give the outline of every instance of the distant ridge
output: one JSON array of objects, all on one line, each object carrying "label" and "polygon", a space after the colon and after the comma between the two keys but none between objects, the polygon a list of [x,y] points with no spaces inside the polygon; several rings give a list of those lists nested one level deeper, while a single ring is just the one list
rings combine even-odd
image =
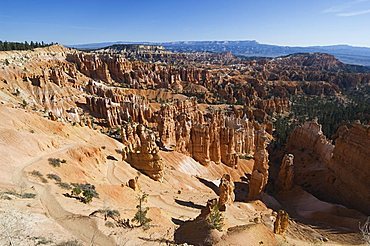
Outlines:
[{"label": "distant ridge", "polygon": [[297,53],[311,53],[315,52],[326,53],[333,55],[344,63],[357,65],[370,66],[370,48],[364,47],[358,47],[347,45],[314,46],[304,47],[283,46],[266,44],[261,44],[254,40],[246,40],[242,41],[187,41],[165,42],[126,42],[122,41],[72,45],[68,45],[66,46],[78,49],[98,49],[117,44],[133,44],[156,45],[161,45],[168,50],[180,52],[195,52],[199,51],[220,52],[230,51],[235,55],[251,57],[274,57],[287,55]]},{"label": "distant ridge", "polygon": [[84,50],[93,49],[99,49],[104,48],[115,45],[118,45],[123,44],[121,45],[128,44],[139,44],[152,45],[150,44],[156,45],[155,43],[145,42],[129,42],[121,41],[118,41],[114,42],[110,42],[94,43],[84,44],[68,45],[64,45],[67,47]]}]

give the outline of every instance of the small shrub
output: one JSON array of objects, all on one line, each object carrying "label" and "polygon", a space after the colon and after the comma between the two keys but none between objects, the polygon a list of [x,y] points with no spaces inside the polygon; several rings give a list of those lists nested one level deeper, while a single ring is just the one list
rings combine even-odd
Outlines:
[{"label": "small shrub", "polygon": [[53,166],[54,167],[60,167],[61,165],[62,162],[63,164],[67,162],[66,161],[65,159],[61,160],[58,158],[49,158],[48,160],[49,164]]},{"label": "small shrub", "polygon": [[108,220],[106,219],[110,218],[116,221],[119,220],[120,216],[120,214],[118,210],[111,209],[107,208],[108,209],[100,209],[93,212],[88,216],[90,216],[94,215],[98,213],[102,214],[103,215],[105,220]]},{"label": "small shrub", "polygon": [[103,214],[105,218],[116,218],[120,217],[120,214],[118,210],[110,209],[102,209],[104,210],[99,210],[99,212]]},{"label": "small shrub", "polygon": [[71,185],[65,182],[57,182],[56,184],[61,188],[63,189],[70,190],[72,188]]},{"label": "small shrub", "polygon": [[38,177],[41,181],[43,183],[48,183],[47,178],[46,180],[43,176],[43,174],[42,174],[38,171],[37,170],[33,170],[30,174],[35,177]]},{"label": "small shrub", "polygon": [[216,229],[219,231],[221,231],[224,224],[224,218],[222,214],[219,209],[218,205],[217,205],[212,208],[212,209],[206,220],[211,229]]},{"label": "small shrub", "polygon": [[84,203],[89,203],[91,202],[93,198],[99,198],[99,195],[95,189],[95,186],[87,183],[85,184],[72,183],[71,185],[73,186],[73,187],[70,194],[66,193],[65,196],[77,199]]},{"label": "small shrub", "polygon": [[71,192],[72,196],[73,195],[79,196],[80,195],[82,191],[80,187],[74,187]]},{"label": "small shrub", "polygon": [[55,180],[57,182],[61,182],[61,179],[58,175],[54,174],[47,174],[47,178],[53,180]]},{"label": "small shrub", "polygon": [[94,191],[96,190],[84,190],[82,193],[82,194],[85,199],[85,203],[90,203],[92,200],[94,196],[95,198],[95,193]]},{"label": "small shrub", "polygon": [[23,193],[21,196],[21,198],[30,199],[32,199],[36,197],[36,194],[32,193]]},{"label": "small shrub", "polygon": [[244,155],[240,155],[239,158],[242,159],[248,160],[253,159],[255,158],[251,155],[246,154]]},{"label": "small shrub", "polygon": [[139,204],[137,205],[137,209],[138,209],[132,221],[138,223],[139,225],[139,227],[143,227],[145,229],[143,230],[149,229],[150,225],[149,224],[152,220],[149,218],[147,218],[148,207],[143,207],[143,203],[145,203],[147,199],[148,194],[144,193],[144,194],[138,196],[138,200]]},{"label": "small shrub", "polygon": [[30,172],[31,175],[37,177],[43,177],[43,175],[41,174],[42,173],[36,170],[32,170],[34,171]]},{"label": "small shrub", "polygon": [[55,245],[58,246],[83,246],[83,244],[82,244],[76,240],[67,240],[69,241],[64,241],[57,244]]}]

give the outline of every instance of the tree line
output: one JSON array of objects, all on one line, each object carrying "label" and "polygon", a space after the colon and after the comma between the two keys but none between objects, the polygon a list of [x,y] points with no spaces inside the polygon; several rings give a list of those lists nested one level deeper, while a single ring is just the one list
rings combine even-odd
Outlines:
[{"label": "tree line", "polygon": [[35,48],[44,47],[45,47],[56,44],[57,43],[46,43],[42,41],[40,42],[35,41],[37,42],[32,41],[28,42],[27,41],[23,42],[14,42],[4,41],[0,41],[0,51],[22,50],[30,50]]},{"label": "tree line", "polygon": [[276,147],[279,147],[286,144],[287,138],[294,128],[302,124],[307,121],[317,118],[319,123],[322,125],[322,130],[328,139],[332,139],[340,125],[351,123],[358,120],[364,124],[369,124],[370,120],[370,86],[366,85],[363,87],[346,91],[345,91],[342,96],[347,99],[341,100],[336,97],[326,97],[322,98],[315,96],[311,97],[305,96],[295,96],[291,98],[292,104],[291,113],[287,116],[277,116],[274,126],[276,130],[274,134]]}]

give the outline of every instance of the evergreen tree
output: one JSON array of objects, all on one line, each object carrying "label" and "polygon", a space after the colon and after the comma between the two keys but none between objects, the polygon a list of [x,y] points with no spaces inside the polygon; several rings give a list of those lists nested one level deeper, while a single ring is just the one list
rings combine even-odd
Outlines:
[{"label": "evergreen tree", "polygon": [[24,42],[16,42],[0,41],[0,51],[20,50],[25,50],[34,49],[34,48],[50,46],[51,44],[44,43],[43,41],[41,42],[35,41],[37,42],[31,41],[30,43],[26,41]]}]

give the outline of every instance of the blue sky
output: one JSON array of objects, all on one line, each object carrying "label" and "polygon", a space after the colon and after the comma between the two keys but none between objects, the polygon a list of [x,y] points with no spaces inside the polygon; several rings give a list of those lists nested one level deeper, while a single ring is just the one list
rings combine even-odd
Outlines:
[{"label": "blue sky", "polygon": [[370,0],[260,0],[256,1],[242,0],[148,0],[64,0],[0,0],[0,40],[21,41],[29,40],[55,42],[66,44],[74,44],[113,41],[168,41],[191,40],[256,40],[262,43],[302,46],[314,45],[347,44],[370,47]]}]

